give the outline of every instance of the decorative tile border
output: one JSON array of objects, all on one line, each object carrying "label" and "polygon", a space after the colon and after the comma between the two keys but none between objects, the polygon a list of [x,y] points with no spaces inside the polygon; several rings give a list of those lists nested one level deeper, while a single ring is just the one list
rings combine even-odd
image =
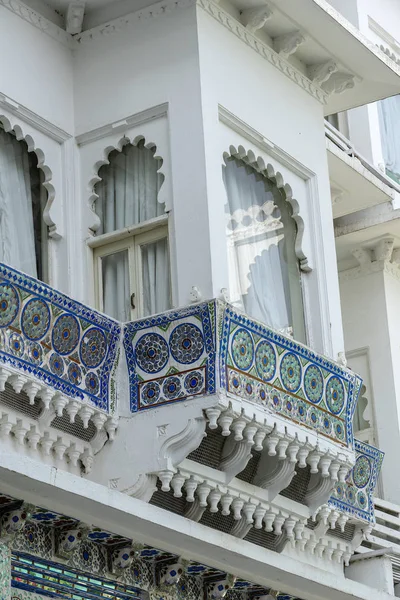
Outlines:
[{"label": "decorative tile border", "polygon": [[220,385],[233,395],[268,406],[272,411],[301,424],[345,446],[353,446],[352,418],[361,385],[361,379],[349,370],[342,368],[336,363],[300,344],[233,310],[230,305],[219,303],[218,313],[219,333],[219,355]]},{"label": "decorative tile border", "polygon": [[31,277],[23,274],[0,263],[0,361],[34,376],[50,386],[70,397],[88,401],[99,409],[109,411],[110,376],[120,339],[121,327],[119,323],[73,300]]},{"label": "decorative tile border", "polygon": [[[316,354],[306,347],[233,310],[232,306],[216,300],[175,311],[125,325],[124,342],[128,363],[132,412],[147,409],[195,396],[215,393],[220,387],[233,396],[266,406],[273,412],[302,425],[346,447],[353,447],[352,416],[361,385],[361,378],[327,358]],[[217,382],[214,375],[218,371],[220,375]]]},{"label": "decorative tile border", "polygon": [[383,452],[367,443],[355,440],[356,461],[355,465],[349,474],[344,484],[338,483],[329,501],[330,506],[359,519],[374,524],[375,522],[373,495],[376,486],[384,456]]},{"label": "decorative tile border", "polygon": [[130,381],[130,399],[132,412],[165,404],[200,394],[215,394],[215,302],[209,302],[175,311],[170,311],[163,314],[126,324],[123,336]]}]

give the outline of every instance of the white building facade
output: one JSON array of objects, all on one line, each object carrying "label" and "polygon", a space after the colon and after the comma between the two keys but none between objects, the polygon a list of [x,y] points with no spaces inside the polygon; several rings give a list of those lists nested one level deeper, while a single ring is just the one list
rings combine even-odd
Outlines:
[{"label": "white building facade", "polygon": [[400,9],[393,0],[297,1],[163,0],[157,3],[128,0],[0,0],[0,586],[2,599],[41,600],[46,596],[90,600],[101,598],[191,600],[339,599],[385,600],[397,594],[400,580],[400,492],[396,461],[400,450],[398,346],[400,283],[400,63]]}]

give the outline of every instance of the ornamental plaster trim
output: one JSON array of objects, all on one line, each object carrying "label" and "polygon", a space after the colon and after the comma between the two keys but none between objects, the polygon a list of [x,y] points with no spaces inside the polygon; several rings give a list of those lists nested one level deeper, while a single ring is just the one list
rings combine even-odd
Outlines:
[{"label": "ornamental plaster trim", "polygon": [[161,162],[161,166],[158,168],[157,173],[160,178],[160,187],[158,193],[157,200],[160,205],[164,204],[164,212],[166,213],[170,210],[169,199],[170,199],[169,188],[165,183],[169,170],[169,162],[159,148],[159,144],[152,141],[146,141],[145,131],[135,135],[131,132],[130,134],[126,133],[119,139],[117,143],[111,143],[103,149],[103,157],[94,164],[94,175],[89,182],[89,188],[91,192],[88,200],[89,208],[91,212],[91,223],[89,226],[89,230],[96,232],[100,225],[100,219],[96,211],[96,202],[99,197],[95,190],[95,185],[102,180],[99,174],[101,167],[110,164],[109,155],[114,151],[122,152],[123,148],[129,144],[136,146],[143,140],[145,149],[154,150],[153,159]]},{"label": "ornamental plaster trim", "polygon": [[306,272],[311,272],[308,259],[303,250],[304,221],[300,213],[300,205],[293,195],[293,191],[290,185],[285,182],[281,173],[275,170],[274,166],[270,164],[265,164],[264,159],[260,156],[256,157],[252,150],[246,151],[241,145],[237,148],[232,145],[229,149],[229,152],[225,152],[223,156],[224,161],[223,166],[226,166],[226,162],[231,156],[241,160],[246,164],[275,184],[282,193],[285,201],[289,204],[292,210],[292,216],[297,226],[297,233],[295,243],[295,252],[299,262],[300,270]]},{"label": "ornamental plaster trim", "polygon": [[34,139],[30,134],[25,132],[19,123],[14,119],[1,112],[2,107],[0,102],[0,123],[3,127],[6,133],[14,133],[17,140],[26,142],[28,148],[28,152],[32,152],[36,155],[38,162],[37,168],[43,172],[44,176],[43,186],[47,191],[47,201],[43,211],[43,219],[49,230],[49,236],[58,240],[61,236],[58,230],[57,225],[51,214],[51,208],[56,196],[56,191],[53,182],[53,172],[46,163],[45,153],[42,149],[38,147]]},{"label": "ornamental plaster trim", "polygon": [[67,47],[71,49],[74,45],[73,37],[61,28],[33,10],[18,0],[0,0],[0,5],[7,9],[28,23]]},{"label": "ornamental plaster trim", "polygon": [[327,104],[328,94],[293,66],[272,48],[263,42],[255,35],[217,4],[211,0],[197,0],[197,5],[225,27],[256,52],[307,92],[323,104]]}]

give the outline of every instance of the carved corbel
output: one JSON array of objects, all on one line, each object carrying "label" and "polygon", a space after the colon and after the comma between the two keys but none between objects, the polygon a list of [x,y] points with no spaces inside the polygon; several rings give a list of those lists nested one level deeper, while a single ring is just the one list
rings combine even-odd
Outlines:
[{"label": "carved corbel", "polygon": [[133,497],[143,500],[145,502],[149,502],[153,494],[157,489],[156,483],[157,481],[157,476],[148,474],[142,474],[138,476],[138,477],[134,485],[128,488],[120,491],[126,494]]},{"label": "carved corbel", "polygon": [[394,238],[386,238],[379,241],[374,248],[375,260],[378,261],[391,261],[394,244]]},{"label": "carved corbel", "polygon": [[347,90],[352,89],[355,85],[355,78],[353,75],[341,72],[336,72],[331,75],[329,79],[325,82],[321,86],[327,94],[340,94]]},{"label": "carved corbel", "polygon": [[263,454],[259,462],[253,484],[268,490],[269,501],[273,500],[279,493],[289,485],[295,474],[295,463],[291,462],[287,459],[273,458]]},{"label": "carved corbel", "polygon": [[86,537],[88,532],[89,532],[89,528],[85,527],[75,527],[66,529],[60,532],[57,547],[56,555],[62,558],[69,558],[71,555]]},{"label": "carved corbel", "polygon": [[113,551],[111,557],[111,567],[112,573],[116,574],[120,573],[131,566],[136,555],[135,549],[131,546],[125,546],[127,547],[120,548]]},{"label": "carved corbel", "polygon": [[243,516],[240,521],[235,522],[231,529],[229,533],[235,537],[242,539],[246,536],[252,527],[253,526],[253,522],[248,522],[245,516]]},{"label": "carved corbel", "polygon": [[365,248],[355,248],[352,252],[353,255],[356,259],[359,262],[360,266],[366,266],[370,265],[372,261],[372,257],[371,252],[369,249]]},{"label": "carved corbel", "polygon": [[222,458],[219,467],[219,469],[225,473],[225,483],[229,483],[232,479],[246,467],[252,455],[251,453],[251,449],[253,445],[253,441],[241,440],[243,441],[235,441],[231,435],[226,441],[223,448]]},{"label": "carved corbel", "polygon": [[226,578],[212,583],[208,584],[206,588],[206,600],[220,600],[225,597],[227,592],[234,586],[236,579],[237,578],[231,575],[227,575]]},{"label": "carved corbel", "polygon": [[273,13],[272,10],[268,4],[264,4],[263,6],[252,8],[246,9],[242,11],[241,16],[241,20],[242,24],[246,27],[246,29],[253,33],[264,26],[268,19],[270,19]]},{"label": "carved corbel", "polygon": [[330,477],[322,477],[320,474],[311,476],[309,487],[304,498],[304,502],[310,509],[312,513],[319,507],[327,503],[335,485],[335,480]]},{"label": "carved corbel", "polygon": [[198,448],[205,434],[206,422],[206,418],[191,418],[183,430],[165,441],[161,447],[159,454],[159,462],[162,468],[169,470],[173,469],[179,464],[193,451]]},{"label": "carved corbel", "polygon": [[188,519],[193,520],[191,521],[199,522],[203,515],[206,509],[206,506],[200,506],[200,502],[198,498],[195,498],[194,502],[188,507],[186,511],[184,516]]},{"label": "carved corbel", "polygon": [[327,81],[333,74],[338,71],[338,67],[334,60],[330,60],[325,62],[308,66],[308,75],[311,80],[312,81],[317,84],[320,85]]},{"label": "carved corbel", "polygon": [[74,0],[69,2],[66,17],[66,30],[68,34],[75,35],[81,33],[85,10],[85,6],[86,2],[83,0]]},{"label": "carved corbel", "polygon": [[306,38],[300,31],[295,31],[276,37],[274,40],[274,49],[278,54],[284,58],[288,58],[290,55],[295,53],[299,47],[301,45],[305,42]]}]

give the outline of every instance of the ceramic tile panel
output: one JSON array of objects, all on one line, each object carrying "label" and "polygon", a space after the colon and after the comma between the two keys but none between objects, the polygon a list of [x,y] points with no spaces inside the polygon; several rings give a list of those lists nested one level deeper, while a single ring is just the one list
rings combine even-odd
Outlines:
[{"label": "ceramic tile panel", "polygon": [[126,324],[124,330],[124,345],[129,369],[131,411],[134,412],[200,395],[215,393],[215,302],[209,302],[162,314]]},{"label": "ceramic tile panel", "polygon": [[373,524],[375,523],[373,496],[383,461],[384,453],[378,449],[364,442],[355,439],[356,462],[353,468],[350,472],[344,484],[338,482],[329,501],[329,505],[351,516]]},{"label": "ceramic tile panel", "polygon": [[8,544],[4,543],[0,543],[0,596],[1,600],[9,600],[10,596],[11,565],[11,554],[10,549]]},{"label": "ceramic tile panel", "polygon": [[220,301],[212,301],[127,324],[123,333],[130,379],[131,411],[142,410],[185,399],[217,392],[220,388],[233,396],[261,405],[289,420],[293,421],[346,447],[351,447],[353,443],[352,418],[361,385],[361,379],[349,370],[287,337],[236,311],[229,305]]},{"label": "ceramic tile panel", "polygon": [[119,323],[70,298],[39,281],[0,263],[0,361],[35,377],[69,397],[87,401],[98,408],[108,411],[110,403],[110,377],[120,339],[121,327]]}]

